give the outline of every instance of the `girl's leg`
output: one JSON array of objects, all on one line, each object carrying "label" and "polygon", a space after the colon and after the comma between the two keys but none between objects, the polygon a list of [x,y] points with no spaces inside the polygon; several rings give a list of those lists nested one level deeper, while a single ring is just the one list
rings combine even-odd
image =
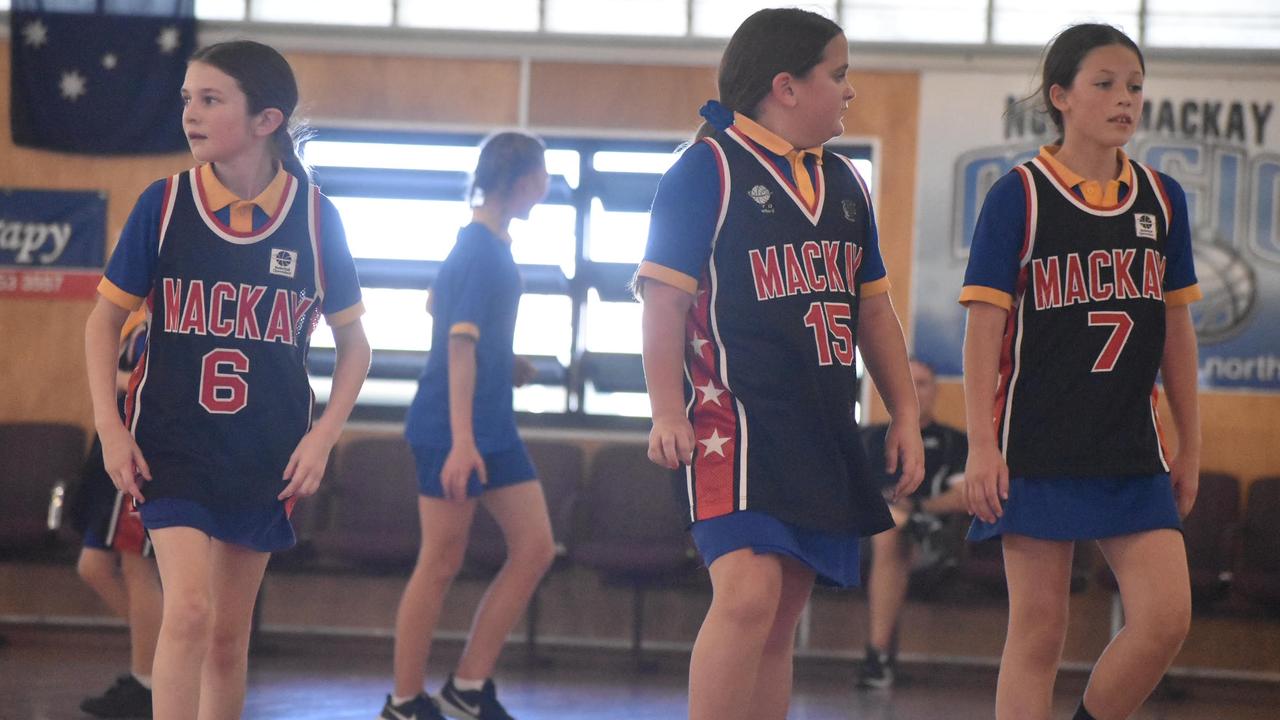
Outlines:
[{"label": "girl's leg", "polygon": [[394,655],[394,695],[402,697],[412,697],[423,691],[430,645],[446,594],[461,566],[476,503],[471,499],[460,505],[434,497],[419,496],[421,546],[414,570],[406,586],[397,612]]},{"label": "girl's leg", "polygon": [[135,676],[145,677],[150,675],[153,667],[163,608],[163,596],[155,561],[132,553],[122,553],[121,561],[125,584],[128,590],[128,616],[131,651],[131,670]]},{"label": "girl's leg", "polygon": [[689,720],[719,720],[747,717],[760,671],[764,651],[780,607],[784,575],[780,556],[771,554],[757,555],[751,548],[743,548],[718,557],[709,568],[713,589],[712,602],[694,645],[690,665],[689,696]]},{"label": "girl's leg", "polygon": [[540,482],[523,482],[484,494],[481,501],[492,514],[501,528],[507,548],[507,557],[501,569],[490,584],[475,613],[467,644],[456,671],[457,677],[469,680],[482,680],[491,676],[507,636],[525,610],[535,589],[554,559],[555,551],[547,508]]},{"label": "girl's leg", "polygon": [[158,720],[190,720],[197,717],[200,701],[201,669],[208,646],[211,612],[210,583],[211,539],[203,533],[190,527],[172,527],[150,531],[163,587],[163,614],[152,673],[154,717]]},{"label": "girl's leg", "polygon": [[780,600],[773,624],[765,643],[761,661],[757,673],[749,718],[756,720],[785,720],[792,691],[793,659],[796,628],[814,586],[815,573],[809,567],[789,557],[779,556],[782,567],[782,583]]},{"label": "girl's leg", "polygon": [[115,615],[128,619],[128,599],[125,586],[116,573],[117,555],[111,551],[85,546],[81,551],[77,565],[78,575],[104,602]]},{"label": "girl's leg", "polygon": [[242,546],[212,540],[209,580],[212,608],[208,648],[202,669],[199,720],[237,720],[242,714],[246,690],[247,658],[254,605],[270,553],[252,551]]},{"label": "girl's leg", "polygon": [[872,560],[867,590],[869,615],[869,644],[881,652],[889,651],[893,633],[906,598],[911,568],[913,546],[904,535],[900,524],[871,538]]},{"label": "girl's leg", "polygon": [[1162,529],[1101,540],[1099,544],[1118,581],[1125,617],[1125,625],[1104,651],[1094,667],[1084,699],[1085,708],[1099,720],[1127,718],[1138,709],[1155,687],[1180,649],[1189,629],[1191,614],[1190,588],[1184,542],[1181,534],[1172,529]]},{"label": "girl's leg", "polygon": [[1053,688],[1065,638],[1068,615],[1070,570],[1074,544],[1006,534],[1003,538],[1003,549],[1010,604],[1008,629],[997,682],[996,720],[1048,720],[1051,714]]}]

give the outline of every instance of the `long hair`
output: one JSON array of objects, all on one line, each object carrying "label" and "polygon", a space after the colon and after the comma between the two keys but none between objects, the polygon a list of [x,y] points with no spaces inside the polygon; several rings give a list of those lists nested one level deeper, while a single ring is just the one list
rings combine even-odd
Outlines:
[{"label": "long hair", "polygon": [[252,41],[238,40],[213,44],[200,49],[190,58],[190,62],[201,62],[216,68],[234,79],[247,98],[249,114],[256,114],[267,108],[277,108],[285,119],[272,135],[274,153],[285,169],[303,181],[310,180],[310,173],[299,157],[296,146],[311,134],[304,124],[292,117],[300,98],[297,83],[289,63],[279,52],[267,45]]},{"label": "long hair", "polygon": [[1121,45],[1131,50],[1137,55],[1140,64],[1145,74],[1145,60],[1138,45],[1122,31],[1108,24],[1086,23],[1068,27],[1053,38],[1047,46],[1043,54],[1040,85],[1023,103],[1038,98],[1042,106],[1038,109],[1046,113],[1057,130],[1060,143],[1064,133],[1062,112],[1053,106],[1050,89],[1055,85],[1070,89],[1085,57],[1096,48],[1112,45]]},{"label": "long hair", "polygon": [[[839,25],[818,13],[794,8],[761,9],[743,21],[728,42],[719,67],[718,84],[719,102],[728,109],[755,119],[759,104],[771,92],[773,80],[779,73],[786,72],[802,78],[821,62],[827,45],[844,31]],[[703,123],[696,137],[705,137],[716,130],[708,123]]]}]

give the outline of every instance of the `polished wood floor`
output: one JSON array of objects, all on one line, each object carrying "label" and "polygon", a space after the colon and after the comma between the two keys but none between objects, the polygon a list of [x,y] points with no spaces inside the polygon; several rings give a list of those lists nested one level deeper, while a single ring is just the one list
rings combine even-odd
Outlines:
[{"label": "polished wood floor", "polygon": [[[529,664],[514,647],[498,674],[500,697],[520,720],[668,720],[684,717],[686,656],[653,654],[655,668],[640,673],[627,653],[597,650],[546,650],[544,661]],[[244,717],[255,720],[369,720],[375,717],[389,686],[391,642],[384,638],[334,639],[268,634],[258,645],[251,660],[248,698]],[[71,720],[84,717],[76,708],[81,697],[104,689],[127,663],[127,638],[120,629],[90,630],[11,625],[0,627],[6,642],[0,649],[0,720]],[[908,680],[890,692],[859,693],[850,688],[854,670],[851,662],[801,660],[798,666],[795,698],[790,716],[793,720],[835,720],[853,718],[872,720],[977,720],[991,718],[995,678],[993,670],[934,666],[907,666]],[[1140,720],[1274,720],[1280,705],[1280,686],[1262,683],[1230,683],[1200,680],[1182,682],[1185,699],[1156,698],[1134,717]],[[1069,718],[1084,683],[1079,675],[1063,674],[1055,704],[1058,718]],[[455,643],[440,643],[432,669],[432,690],[448,670],[459,649]]]}]

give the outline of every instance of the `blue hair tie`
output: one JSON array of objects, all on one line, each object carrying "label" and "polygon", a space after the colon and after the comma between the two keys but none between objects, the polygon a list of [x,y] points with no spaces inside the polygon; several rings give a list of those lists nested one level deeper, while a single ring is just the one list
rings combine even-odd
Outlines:
[{"label": "blue hair tie", "polygon": [[715,100],[710,100],[699,110],[699,114],[709,123],[718,130],[724,130],[733,124],[735,112],[731,110]]}]

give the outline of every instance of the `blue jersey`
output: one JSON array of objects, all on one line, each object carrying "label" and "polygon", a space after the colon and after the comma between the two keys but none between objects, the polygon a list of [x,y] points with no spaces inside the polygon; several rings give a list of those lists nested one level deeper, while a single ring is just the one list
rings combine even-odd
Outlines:
[{"label": "blue jersey", "polygon": [[1011,475],[1027,477],[1149,475],[1168,471],[1155,405],[1155,380],[1164,351],[1166,307],[1191,302],[1198,296],[1183,192],[1174,180],[1120,155],[1122,174],[1105,193],[1084,193],[1085,182],[1055,159],[1047,148],[1040,156],[1012,171],[991,188],[976,229],[961,302],[984,301],[1010,310],[1002,344],[999,382],[993,420]]},{"label": "blue jersey", "polygon": [[[858,393],[855,358],[859,309],[862,298],[888,290],[867,189],[848,159],[820,148],[798,154],[785,141],[740,115],[732,126],[690,147],[663,178],[654,201],[649,242],[637,277],[656,279],[696,295],[685,325],[686,405],[697,443],[687,477],[690,517],[694,522],[742,511],[762,511],[786,522],[823,531],[871,534],[892,526],[886,506],[868,469],[854,414]],[[796,166],[804,167],[804,193]]]},{"label": "blue jersey", "polygon": [[276,501],[290,454],[310,426],[313,400],[305,364],[311,333],[322,312],[334,326],[355,320],[362,311],[358,282],[336,211],[312,184],[304,184],[282,170],[271,187],[278,200],[259,228],[240,231],[233,228],[208,198],[229,195],[206,165],[153,184],[139,200],[108,266],[100,291],[106,298],[126,308],[145,303],[150,317],[147,344],[126,397],[126,421],[150,466],[154,479],[143,488],[146,497],[189,499],[211,508],[259,507]]},{"label": "blue jersey", "polygon": [[464,335],[476,340],[476,376],[472,410],[474,439],[482,454],[508,449],[520,443],[513,412],[513,342],[517,314],[523,283],[508,243],[482,224],[475,221],[459,231],[457,242],[444,262],[431,290],[430,311],[433,317],[432,349],[407,416],[405,434],[411,444],[428,447],[451,447],[452,439],[449,410],[448,343],[451,335]]}]

